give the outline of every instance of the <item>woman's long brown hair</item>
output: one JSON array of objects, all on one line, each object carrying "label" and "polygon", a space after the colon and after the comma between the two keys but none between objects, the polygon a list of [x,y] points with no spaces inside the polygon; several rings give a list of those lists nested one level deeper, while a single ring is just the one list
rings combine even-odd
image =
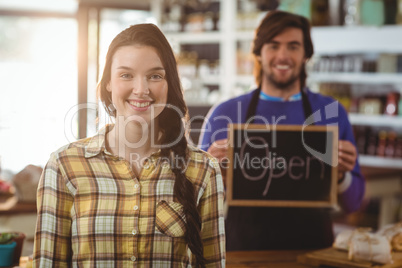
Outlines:
[{"label": "woman's long brown hair", "polygon": [[[110,45],[106,58],[106,62],[101,80],[98,86],[98,92],[101,100],[107,112],[112,116],[116,116],[116,112],[111,105],[111,97],[106,88],[111,78],[111,69],[112,59],[117,49],[123,46],[136,45],[150,46],[155,48],[164,66],[166,73],[166,80],[168,84],[168,89],[167,106],[157,118],[159,127],[162,133],[162,138],[161,142],[164,146],[161,150],[161,157],[169,159],[172,170],[175,175],[174,196],[178,202],[182,204],[186,220],[186,225],[185,238],[187,243],[195,258],[197,267],[205,267],[205,259],[203,253],[203,245],[201,237],[201,218],[196,203],[197,198],[195,188],[192,182],[185,177],[185,163],[187,163],[187,142],[184,132],[184,125],[183,118],[187,117],[188,113],[187,107],[185,103],[174,54],[167,40],[161,31],[154,24],[137,24],[126,29],[116,36]],[[180,159],[180,161],[173,161],[176,159]],[[176,165],[183,162],[181,166]]]}]

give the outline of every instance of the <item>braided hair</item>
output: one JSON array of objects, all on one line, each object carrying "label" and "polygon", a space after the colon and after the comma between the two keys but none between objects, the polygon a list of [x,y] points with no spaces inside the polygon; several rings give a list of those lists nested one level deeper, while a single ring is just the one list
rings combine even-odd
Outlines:
[{"label": "braided hair", "polygon": [[[185,175],[185,168],[184,164],[188,158],[187,149],[187,140],[184,134],[184,123],[183,118],[188,117],[188,111],[184,99],[174,54],[166,38],[156,25],[150,24],[138,24],[129,27],[116,36],[110,44],[106,58],[106,62],[101,80],[98,86],[98,94],[107,112],[112,116],[116,117],[116,112],[112,107],[110,92],[107,91],[107,85],[111,79],[111,69],[112,59],[117,49],[123,46],[136,45],[150,46],[155,48],[162,62],[166,71],[166,79],[168,86],[167,106],[157,118],[162,137],[160,141],[162,145],[161,156],[165,159],[170,159],[170,165],[175,176],[174,191],[174,197],[183,205],[183,209],[186,220],[186,224],[185,239],[192,253],[195,257],[197,267],[205,267],[205,259],[203,253],[203,245],[201,237],[201,217],[196,204],[197,199],[194,185]],[[174,159],[180,159],[184,160],[179,162],[184,163],[180,166],[175,163]]]}]

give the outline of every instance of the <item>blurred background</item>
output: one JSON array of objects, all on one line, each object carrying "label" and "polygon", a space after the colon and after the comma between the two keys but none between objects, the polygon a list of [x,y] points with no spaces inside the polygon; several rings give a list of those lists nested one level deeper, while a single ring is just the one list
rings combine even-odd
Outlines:
[{"label": "blurred background", "polygon": [[[185,97],[190,109],[192,142],[197,143],[203,117],[212,105],[248,91],[255,86],[252,74],[253,64],[250,51],[253,32],[262,17],[271,10],[279,9],[303,15],[309,18],[313,26],[312,35],[316,53],[308,64],[308,86],[314,91],[333,96],[345,106],[353,125],[363,171],[369,181],[365,201],[361,210],[350,215],[343,215],[342,211],[334,211],[334,217],[340,229],[349,226],[368,226],[374,229],[402,219],[401,192],[402,148],[402,8],[402,0],[151,0],[147,1],[137,0],[0,0],[0,155],[1,181],[12,186],[0,193],[0,232],[16,230],[27,233],[27,242],[32,241],[35,222],[35,192],[40,173],[52,152],[63,145],[78,139],[95,134],[97,130],[110,120],[96,99],[96,87],[108,46],[114,36],[130,25],[144,22],[157,24],[166,35],[176,54]],[[26,254],[32,249],[27,246],[24,250]]]}]

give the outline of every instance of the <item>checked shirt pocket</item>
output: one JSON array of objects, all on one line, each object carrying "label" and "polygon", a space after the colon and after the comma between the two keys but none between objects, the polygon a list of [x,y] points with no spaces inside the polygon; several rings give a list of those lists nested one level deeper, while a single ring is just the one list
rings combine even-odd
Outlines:
[{"label": "checked shirt pocket", "polygon": [[175,202],[169,202],[169,203],[163,200],[157,204],[156,211],[156,228],[162,233],[172,237],[183,237],[185,234],[185,224],[186,226],[185,216],[183,210],[183,205],[179,203]]}]

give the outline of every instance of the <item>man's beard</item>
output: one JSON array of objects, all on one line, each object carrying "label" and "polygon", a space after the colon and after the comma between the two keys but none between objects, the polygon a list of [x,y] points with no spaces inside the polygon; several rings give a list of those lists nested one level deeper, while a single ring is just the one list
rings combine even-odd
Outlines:
[{"label": "man's beard", "polygon": [[276,80],[274,74],[271,74],[267,76],[268,81],[274,86],[279,89],[284,90],[288,89],[289,88],[300,78],[300,73],[297,77],[296,75],[290,77],[287,81],[281,82],[280,82]]}]

